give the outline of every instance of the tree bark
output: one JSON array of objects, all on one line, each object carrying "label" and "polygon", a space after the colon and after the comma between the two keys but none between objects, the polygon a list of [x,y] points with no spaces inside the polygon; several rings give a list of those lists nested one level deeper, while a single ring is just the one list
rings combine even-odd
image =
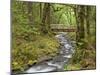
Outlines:
[{"label": "tree bark", "polygon": [[33,15],[32,8],[33,10],[32,6],[32,2],[29,2],[27,3],[28,13],[29,25],[31,25],[32,27],[33,23]]},{"label": "tree bark", "polygon": [[90,14],[91,10],[91,7],[89,6],[87,6],[87,14],[86,18],[87,22],[87,34],[89,37],[90,33],[90,24],[91,12]]},{"label": "tree bark", "polygon": [[84,14],[84,10],[85,12],[84,6],[76,6],[75,12],[76,18],[77,27],[76,36],[76,41],[79,42],[82,40],[80,39],[84,39],[84,34],[85,36],[84,29],[84,18],[85,20]]},{"label": "tree bark", "polygon": [[40,3],[40,22],[42,18],[42,3]]},{"label": "tree bark", "polygon": [[49,29],[50,23],[50,4],[49,3],[45,3],[44,5],[42,18],[41,31],[46,34],[47,34],[50,28]]}]

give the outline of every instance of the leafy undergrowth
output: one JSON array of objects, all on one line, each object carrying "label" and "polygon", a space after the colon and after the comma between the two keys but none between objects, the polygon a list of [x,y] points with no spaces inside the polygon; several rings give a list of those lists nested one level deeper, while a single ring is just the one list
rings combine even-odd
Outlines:
[{"label": "leafy undergrowth", "polygon": [[64,70],[80,70],[80,66],[81,68],[80,64],[67,64],[69,65],[65,65]]},{"label": "leafy undergrowth", "polygon": [[14,34],[13,33],[12,45],[13,49],[12,47],[12,71],[15,72],[19,72],[23,71],[28,68],[28,67],[41,61],[46,59],[51,58],[56,55],[57,55],[58,51],[57,48],[58,50],[59,45],[58,41],[54,38],[54,36],[43,35],[37,34],[38,33],[34,31],[36,30],[28,30],[27,28],[27,31],[20,29],[22,30],[20,33],[20,30],[16,28],[17,29],[13,30]]},{"label": "leafy undergrowth", "polygon": [[72,32],[68,33],[68,37],[69,35],[71,40],[76,40],[76,32]]},{"label": "leafy undergrowth", "polygon": [[[91,45],[79,43],[79,45],[77,47],[72,59],[70,59],[70,61],[66,66],[65,64],[64,70],[82,70],[95,69],[96,67],[96,52],[95,48],[92,47],[92,49],[88,47]],[[93,42],[92,41],[92,43],[93,43]]]},{"label": "leafy undergrowth", "polygon": [[87,50],[77,49],[75,55],[74,53],[73,57],[70,61],[68,65],[65,65],[65,68],[63,69],[68,70],[84,70],[91,69],[95,69],[96,65],[95,61],[96,63],[96,57],[95,53],[96,55],[95,50]]}]

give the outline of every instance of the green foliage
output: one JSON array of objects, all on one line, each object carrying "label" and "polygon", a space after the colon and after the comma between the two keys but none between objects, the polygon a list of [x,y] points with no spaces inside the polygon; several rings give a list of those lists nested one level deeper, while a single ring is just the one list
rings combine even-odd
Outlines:
[{"label": "green foliage", "polygon": [[[29,6],[28,2],[19,1],[13,0],[12,3],[12,40],[12,70],[15,72],[19,72],[23,71],[34,64],[38,63],[46,59],[51,58],[56,55],[57,55],[58,51],[59,45],[58,41],[54,38],[54,36],[50,30],[49,26],[47,26],[48,24],[49,23],[45,24],[46,23],[41,24],[41,21],[45,14],[43,15],[44,10],[42,9],[45,8],[44,3],[41,3],[41,7],[40,8],[40,3],[30,3],[33,5]],[[74,55],[73,56],[72,60],[71,60],[69,65],[65,65],[65,70],[77,70],[85,68],[95,68],[95,56],[96,58],[95,51],[95,38],[97,38],[93,35],[95,35],[95,14],[94,8],[92,13],[91,11],[93,17],[90,21],[92,20],[90,28],[91,34],[91,36],[89,36],[86,38],[81,39],[81,41],[76,43],[78,46],[76,51]],[[77,5],[71,5],[55,4],[51,4],[50,7],[52,9],[49,9],[50,13],[50,19],[46,16],[46,20],[43,22],[47,21],[47,19],[50,20],[50,25],[51,24],[64,24],[67,26],[72,26],[70,25],[76,26],[76,19],[75,10],[77,10],[73,7]],[[69,36],[71,40],[76,40],[76,32],[71,32],[73,33],[68,33],[68,37]],[[47,30],[45,31],[49,33],[45,35],[44,35],[41,29],[42,27],[44,31],[45,30]],[[32,9],[29,8],[32,7]],[[92,47],[92,51],[91,49]],[[44,24],[46,25],[43,25]],[[90,44],[92,45],[89,45]]]},{"label": "green foliage", "polygon": [[[52,4],[53,8],[54,9],[51,8],[52,13],[51,14],[51,18],[53,19],[52,22],[54,24],[59,24],[57,23],[62,24],[66,24],[67,26],[72,25],[76,25],[76,23],[74,11],[72,7],[70,6],[65,5],[61,4]],[[66,12],[66,10],[67,10],[67,11]]]},{"label": "green foliage", "polygon": [[69,36],[70,40],[72,40],[76,41],[76,32],[71,32],[66,34],[68,35],[66,36]]},{"label": "green foliage", "polygon": [[[54,38],[54,35],[51,35],[51,36],[47,34],[48,35],[41,35],[40,27],[41,20],[39,14],[39,10],[40,12],[39,8],[40,8],[38,3],[32,3],[33,10],[31,9],[32,14],[29,14],[29,12],[28,3],[26,2],[20,1],[22,2],[14,0],[12,3],[12,9],[11,7],[12,11],[12,71],[17,72],[19,72],[23,71],[34,64],[38,63],[45,57],[47,57],[47,59],[56,55],[57,55],[58,51],[58,47],[59,47],[58,41]],[[32,24],[31,24],[29,20],[30,20],[29,17],[31,15],[33,19]]]},{"label": "green foliage", "polygon": [[[13,45],[12,56],[13,57],[12,60],[12,66],[14,71],[23,71],[26,67],[27,69],[28,65],[32,65],[36,63],[41,60],[41,56],[42,58],[46,56],[51,57],[56,55],[58,51],[57,50],[59,46],[58,42],[53,38],[52,38],[48,36],[43,36],[45,37],[38,35],[38,36],[34,36],[33,38],[34,40],[32,41],[26,40],[22,38],[18,39],[20,38],[12,37],[17,39],[15,40],[14,38],[13,43],[14,41]],[[31,35],[29,34],[27,33],[27,35]]]},{"label": "green foliage", "polygon": [[70,60],[69,64],[65,65],[65,68],[63,69],[68,70],[75,70],[88,69],[95,69],[96,67],[96,53],[95,46],[96,42],[95,44],[96,39],[95,41],[95,36],[91,35],[93,36],[86,38],[80,40],[82,41],[78,42],[77,41],[77,46],[74,54],[72,59]]},{"label": "green foliage", "polygon": [[64,70],[80,70],[81,68],[80,64],[69,64],[64,66]]},{"label": "green foliage", "polygon": [[96,51],[94,50],[90,50],[77,48],[74,55],[73,56],[73,57],[70,61],[68,65],[65,65],[65,70],[74,70],[87,69],[95,69],[96,65],[95,60],[96,62]]}]

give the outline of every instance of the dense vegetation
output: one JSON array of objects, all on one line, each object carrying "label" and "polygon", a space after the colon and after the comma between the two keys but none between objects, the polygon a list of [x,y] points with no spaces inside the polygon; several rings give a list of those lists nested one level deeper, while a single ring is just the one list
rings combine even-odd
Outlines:
[{"label": "dense vegetation", "polygon": [[[12,70],[16,72],[25,70],[26,69],[30,66],[34,64],[42,61],[46,59],[49,59],[56,55],[58,53],[57,48],[58,50],[59,45],[58,41],[55,39],[53,34],[47,34],[46,32],[42,33],[44,32],[41,32],[42,27],[40,30],[39,26],[41,24],[40,21],[40,17],[38,12],[41,10],[37,10],[40,8],[38,8],[39,4],[30,3],[26,2],[21,2],[17,1],[19,2],[13,2],[12,5]],[[33,10],[29,8],[31,8],[34,7]],[[31,19],[35,19],[33,20],[31,22]],[[32,14],[33,13],[35,14]],[[32,18],[33,17],[35,18]]]},{"label": "dense vegetation", "polygon": [[96,50],[95,52],[96,46],[96,7],[94,6],[73,5],[62,4],[46,3],[41,3],[25,2],[13,0],[12,3],[12,44],[12,70],[15,72],[19,72],[23,71],[32,65],[40,62],[47,59],[51,59],[53,57],[58,54],[58,49],[60,45],[55,37],[54,37],[56,33],[52,31],[50,24],[62,24],[66,26],[66,27],[70,27],[74,26],[76,28],[76,32],[67,32],[69,36],[70,39],[76,41],[76,50],[73,56],[68,65],[65,65],[65,70],[72,70],[89,69],[93,69],[97,66],[95,66],[96,56]]},{"label": "dense vegetation", "polygon": [[91,69],[95,69],[96,67],[96,7],[94,6],[81,6],[83,5],[79,6],[80,5],[76,6],[75,7],[75,14],[77,27],[76,38],[76,49],[75,54],[74,54],[72,59],[70,60],[69,64],[65,66],[65,70],[80,70]]}]

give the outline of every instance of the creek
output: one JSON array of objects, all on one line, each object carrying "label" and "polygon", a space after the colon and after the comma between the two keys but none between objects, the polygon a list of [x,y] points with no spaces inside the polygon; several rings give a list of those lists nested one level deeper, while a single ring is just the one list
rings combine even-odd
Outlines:
[{"label": "creek", "polygon": [[[59,72],[64,71],[64,66],[68,63],[69,59],[71,59],[75,49],[74,50],[74,45],[73,41],[72,41],[65,35],[67,34],[63,32],[58,34],[54,37],[59,41],[59,42],[61,46],[60,45],[59,54],[50,60],[46,61],[44,61],[35,65],[34,65],[28,69],[24,72],[26,74],[31,73],[35,74],[33,73],[40,73],[43,72],[41,73],[48,72],[54,72],[61,71]],[[23,75],[25,74],[20,74]]]}]

